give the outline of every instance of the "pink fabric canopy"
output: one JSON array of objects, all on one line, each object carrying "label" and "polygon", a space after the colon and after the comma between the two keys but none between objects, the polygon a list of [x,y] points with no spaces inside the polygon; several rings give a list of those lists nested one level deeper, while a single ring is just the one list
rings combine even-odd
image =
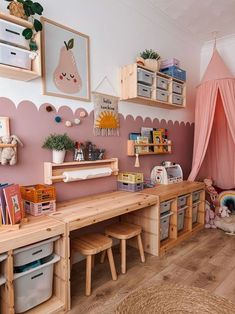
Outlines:
[{"label": "pink fabric canopy", "polygon": [[235,188],[235,79],[227,68],[216,49],[215,49],[207,69],[197,91],[195,114],[195,127],[194,148],[192,170],[188,180],[193,181],[197,177],[204,178],[209,177],[213,179],[215,185],[223,189]]}]

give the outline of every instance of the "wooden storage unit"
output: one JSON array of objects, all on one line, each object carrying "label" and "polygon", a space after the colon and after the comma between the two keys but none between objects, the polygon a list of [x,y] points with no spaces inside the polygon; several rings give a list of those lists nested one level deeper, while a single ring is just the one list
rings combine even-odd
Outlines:
[{"label": "wooden storage unit", "polygon": [[135,148],[138,147],[158,147],[162,146],[163,147],[167,147],[167,151],[161,152],[153,152],[155,151],[143,152],[137,154],[139,155],[148,155],[165,154],[171,154],[172,152],[172,143],[160,144],[155,144],[151,143],[145,144],[138,144],[133,140],[128,140],[127,145],[127,155],[130,156],[135,156]]},{"label": "wooden storage unit", "polygon": [[54,269],[54,275],[53,296],[47,301],[26,312],[32,314],[43,314],[45,313],[50,314],[66,312],[69,303],[68,294],[68,283],[70,276],[68,269],[68,255],[66,227],[65,224],[49,217],[42,216],[40,217],[30,217],[28,223],[22,224],[19,230],[12,230],[0,229],[0,254],[3,252],[7,252],[8,256],[4,264],[3,273],[6,279],[6,283],[1,290],[1,314],[14,314],[14,292],[13,269],[13,250],[28,245],[59,235],[61,237],[54,243],[54,252],[60,257],[60,261],[55,264]]},{"label": "wooden storage unit", "polygon": [[[19,80],[24,81],[30,81],[37,78],[41,76],[41,39],[40,33],[39,32],[36,36],[36,40],[38,47],[37,55],[33,61],[32,59],[32,69],[28,70],[11,66],[3,64],[0,64],[0,76],[2,77]],[[0,19],[23,26],[24,27],[32,28],[32,23],[29,22],[20,18],[18,18],[12,15],[6,14],[0,12]]]},{"label": "wooden storage unit", "polygon": [[[160,72],[154,72],[146,67],[136,64],[133,64],[122,67],[121,72],[121,100],[147,105],[170,109],[176,109],[185,108],[186,104],[186,83],[182,81]],[[138,70],[140,69],[149,72],[153,77],[152,81],[147,82],[147,85],[138,82]],[[166,80],[169,82],[164,90],[158,87],[157,78],[161,78]],[[182,85],[182,90],[177,89],[177,85]],[[181,103],[176,99],[182,99],[182,103]],[[137,88],[139,83],[140,85],[141,90]],[[159,92],[161,96],[161,91],[163,96],[159,97]],[[169,94],[165,98],[164,94]],[[142,96],[139,95],[142,93]]]}]

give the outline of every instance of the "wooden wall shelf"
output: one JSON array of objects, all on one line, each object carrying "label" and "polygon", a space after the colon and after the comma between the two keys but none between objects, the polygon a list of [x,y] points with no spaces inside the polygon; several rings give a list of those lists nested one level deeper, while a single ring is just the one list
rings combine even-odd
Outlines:
[{"label": "wooden wall shelf", "polygon": [[[31,70],[24,69],[3,64],[0,64],[0,76],[6,78],[24,81],[30,81],[39,77],[41,77],[41,35],[39,31],[36,36],[36,41],[38,48],[37,55],[33,61],[32,59],[32,66]],[[9,14],[7,14],[0,12],[0,20],[4,20],[13,23],[17,24],[24,27],[32,28],[32,23],[28,21],[21,19]]]},{"label": "wooden wall shelf", "polygon": [[[96,169],[102,167],[110,167],[112,170],[112,175],[117,175],[118,173],[118,159],[116,158],[112,158],[110,159],[98,160],[94,161],[74,162],[65,162],[61,164],[57,164],[49,162],[45,162],[44,165],[44,180],[45,184],[52,184],[56,182],[62,182],[64,178],[63,173],[63,172],[70,171],[84,170],[91,169]],[[93,178],[87,178],[90,179],[95,179]]]},{"label": "wooden wall shelf", "polygon": [[167,154],[171,154],[172,152],[172,144],[171,142],[166,144],[155,144],[151,143],[145,144],[138,144],[133,140],[128,140],[127,145],[127,155],[130,156],[135,156],[136,154],[136,147],[167,147],[167,151],[159,152],[150,151],[148,152],[143,152],[137,154],[141,156],[144,155],[152,155]]}]

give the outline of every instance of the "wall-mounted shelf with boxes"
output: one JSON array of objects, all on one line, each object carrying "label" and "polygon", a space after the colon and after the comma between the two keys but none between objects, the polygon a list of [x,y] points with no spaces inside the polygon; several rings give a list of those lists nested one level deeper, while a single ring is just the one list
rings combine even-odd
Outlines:
[{"label": "wall-mounted shelf with boxes", "polygon": [[0,12],[0,76],[2,77],[19,80],[25,81],[29,81],[37,78],[41,76],[41,65],[40,42],[40,34],[38,33],[35,39],[37,43],[38,48],[37,55],[31,61],[28,41],[22,36],[22,32],[25,27],[32,28],[32,23],[12,15],[6,14]]},{"label": "wall-mounted shelf with boxes", "polygon": [[[166,154],[171,154],[172,152],[172,145],[171,141],[168,141],[168,143],[158,144],[149,143],[147,144],[139,144],[134,140],[128,140],[127,145],[127,155],[130,156],[135,156],[137,152],[139,156],[140,155],[147,155]],[[142,148],[146,148],[147,147],[148,148],[146,151]],[[140,148],[138,152],[136,149],[136,148]]]},{"label": "wall-mounted shelf with boxes", "polygon": [[121,100],[132,102],[164,108],[170,109],[174,109],[185,108],[186,104],[186,82],[168,75],[161,72],[155,72],[147,68],[147,67],[135,64],[124,66],[121,70]]}]

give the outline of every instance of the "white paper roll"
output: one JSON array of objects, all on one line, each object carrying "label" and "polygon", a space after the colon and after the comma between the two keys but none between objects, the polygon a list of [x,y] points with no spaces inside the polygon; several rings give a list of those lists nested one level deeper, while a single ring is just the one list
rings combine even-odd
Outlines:
[{"label": "white paper roll", "polygon": [[96,178],[100,177],[109,176],[112,174],[112,169],[109,167],[99,167],[101,168],[88,169],[72,171],[68,171],[63,173],[64,178],[63,181],[66,182],[71,182],[79,180],[83,180],[92,178]]}]

